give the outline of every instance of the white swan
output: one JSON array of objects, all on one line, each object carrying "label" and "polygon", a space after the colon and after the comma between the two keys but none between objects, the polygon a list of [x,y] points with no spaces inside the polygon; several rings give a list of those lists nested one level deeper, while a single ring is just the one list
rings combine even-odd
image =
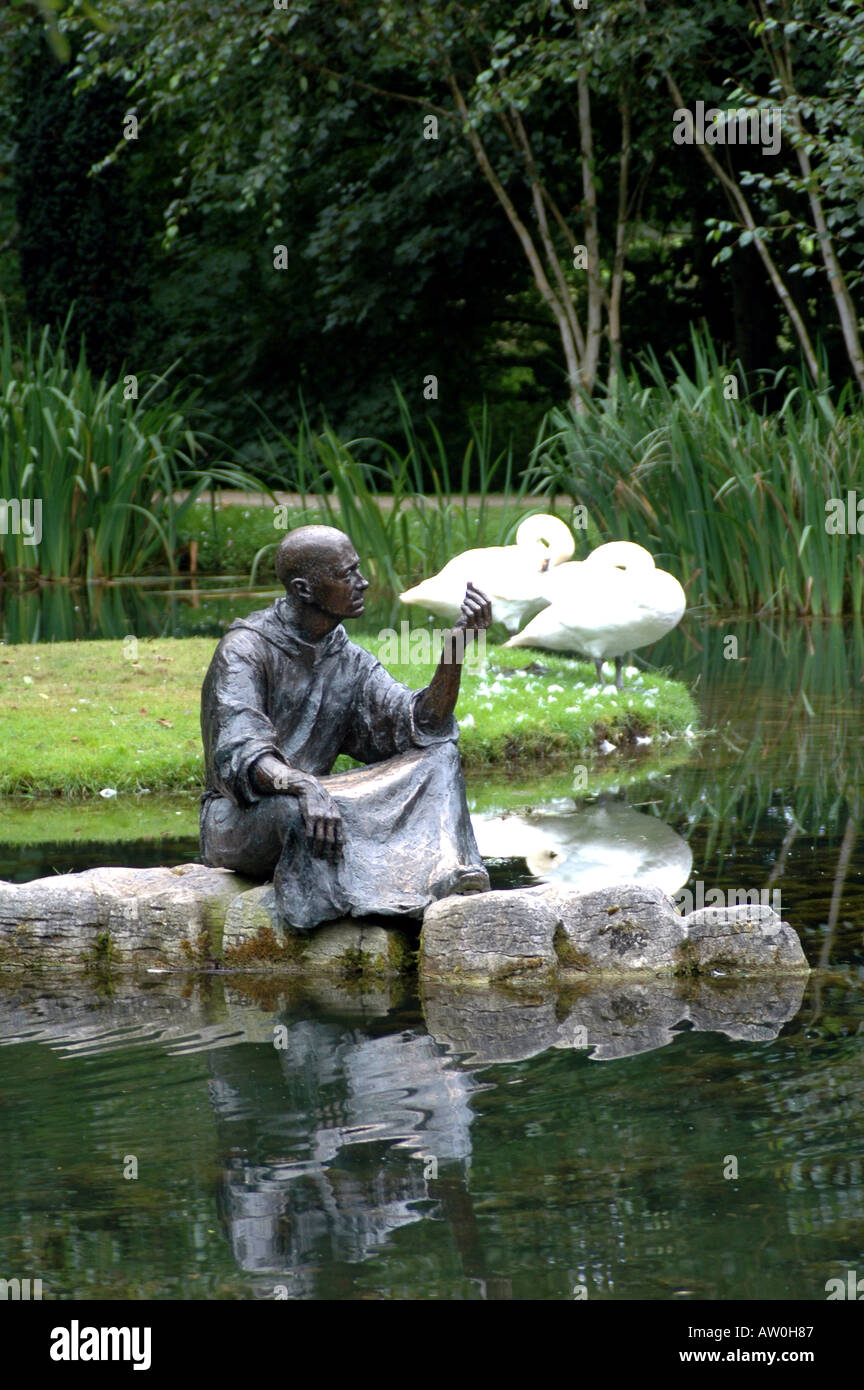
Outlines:
[{"label": "white swan", "polygon": [[654,564],[649,552],[637,544],[630,542],[609,542],[596,547],[584,561],[571,561],[559,564],[554,571],[547,571],[538,582],[537,589],[546,606],[566,597],[576,581],[575,576],[580,573],[586,563],[608,565],[627,573],[643,572],[648,568],[647,561]]},{"label": "white swan", "polygon": [[521,623],[540,609],[547,600],[538,591],[538,582],[552,567],[570,559],[575,549],[573,537],[565,523],[552,515],[538,515],[525,518],[517,529],[515,545],[472,549],[455,556],[437,574],[400,594],[401,603],[421,606],[451,622],[458,618],[469,580],[492,600],[493,620],[504,624],[510,633],[516,632]]},{"label": "white swan", "polygon": [[541,579],[538,590],[549,605],[530,620],[525,628],[506,643],[507,647],[540,647],[548,650],[578,652],[592,657],[600,680],[604,659],[615,658],[617,688],[623,688],[623,656],[634,649],[652,643],[676,626],[687,607],[683,588],[674,576],[656,568],[650,552],[630,542],[613,542],[598,547],[585,561],[566,564]]}]

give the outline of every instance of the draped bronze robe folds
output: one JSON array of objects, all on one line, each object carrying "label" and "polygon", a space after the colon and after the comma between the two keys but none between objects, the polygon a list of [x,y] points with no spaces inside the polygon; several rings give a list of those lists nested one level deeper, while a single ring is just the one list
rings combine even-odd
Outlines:
[{"label": "draped bronze robe folds", "polygon": [[[458,729],[452,716],[445,731],[434,734],[419,727],[415,714],[419,694],[398,683],[371,654],[350,641],[341,624],[314,645],[299,636],[290,623],[285,599],[231,624],[216,650],[202,687],[201,723],[207,775],[200,816],[202,858],[206,864],[266,879],[273,875],[279,916],[287,926],[303,929],[343,916],[419,915],[432,900],[447,895],[458,871],[482,865],[470,823],[457,747]],[[320,778],[343,817],[344,847],[336,864],[310,854],[297,797],[283,793],[261,794],[250,774],[264,752],[278,755],[292,767]],[[345,754],[369,766],[328,777],[338,755]]]}]

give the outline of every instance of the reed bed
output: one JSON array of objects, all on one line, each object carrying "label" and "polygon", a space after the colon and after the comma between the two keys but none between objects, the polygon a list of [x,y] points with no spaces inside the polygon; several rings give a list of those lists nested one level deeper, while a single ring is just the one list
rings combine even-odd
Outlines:
[{"label": "reed bed", "polygon": [[648,352],[639,368],[616,375],[610,388],[583,402],[583,412],[552,410],[533,453],[531,478],[542,491],[567,494],[584,505],[606,539],[630,539],[647,547],[688,586],[688,601],[717,609],[767,614],[789,610],[819,616],[862,611],[864,564],[857,535],[828,533],[829,499],[844,499],[864,478],[864,418],[848,390],[817,389],[782,372],[749,388],[741,363],[723,364],[706,333],[692,330],[693,365],[688,369],[673,357],[670,371]]},{"label": "reed bed", "polygon": [[206,441],[190,429],[187,417],[195,398],[167,381],[167,375],[142,378],[140,399],[128,399],[125,378],[95,377],[88,367],[83,346],[70,356],[65,326],[55,342],[48,327],[37,334],[29,329],[23,345],[15,345],[5,315],[0,340],[0,500],[0,577],[6,581],[31,579],[89,581],[121,575],[137,575],[159,563],[176,573],[179,527],[201,493],[215,486],[260,487],[246,472],[229,464],[201,468]]},{"label": "reed bed", "polygon": [[[296,430],[289,435],[270,424],[261,437],[261,448],[270,477],[277,466],[285,472],[285,485],[300,495],[303,507],[317,507],[321,522],[346,530],[381,590],[395,592],[440,569],[453,555],[468,548],[509,543],[520,520],[530,512],[545,510],[545,500],[532,495],[528,472],[517,468],[511,444],[496,450],[486,406],[469,428],[469,436],[461,458],[453,462],[433,421],[416,422],[402,394],[397,390],[402,438],[398,446],[369,437],[343,441],[327,423],[314,430],[304,407]],[[254,582],[260,563],[278,544],[278,536],[256,554],[250,582]],[[387,494],[388,505],[382,508],[379,495]]]}]

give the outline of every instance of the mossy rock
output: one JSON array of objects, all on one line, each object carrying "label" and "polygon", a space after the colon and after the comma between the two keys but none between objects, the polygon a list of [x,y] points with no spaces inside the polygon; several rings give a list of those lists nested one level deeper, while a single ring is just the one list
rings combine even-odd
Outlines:
[{"label": "mossy rock", "polygon": [[335,975],[352,980],[393,977],[407,973],[413,968],[413,954],[408,939],[402,932],[357,919],[348,919],[323,925],[310,931],[293,933],[282,928],[278,921],[273,884],[266,884],[238,895],[228,908],[223,933],[222,966],[228,970],[278,970],[311,978],[317,975]]}]

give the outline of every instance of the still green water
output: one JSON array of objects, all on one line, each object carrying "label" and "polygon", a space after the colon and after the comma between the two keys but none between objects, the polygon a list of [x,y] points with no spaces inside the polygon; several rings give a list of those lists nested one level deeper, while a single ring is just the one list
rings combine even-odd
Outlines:
[{"label": "still green water", "polygon": [[[5,979],[0,999],[0,1277],[42,1278],[44,1298],[561,1299],[826,1299],[825,1281],[864,1267],[864,870],[861,816],[864,644],[860,627],[689,623],[661,657],[696,685],[708,735],[678,766],[630,776],[575,813],[562,806],[568,774],[513,791],[511,804],[554,811],[559,875],[610,852],[609,816],[624,812],[652,818],[687,852],[688,886],[776,889],[815,969],[809,980],[741,987],[720,980],[685,990],[668,985],[607,987],[579,998],[466,997],[442,992],[421,1001],[402,985],[366,994],[334,986],[286,993],[250,978],[147,976],[104,995],[79,981]],[[150,843],[150,863],[190,857],[195,843],[183,835]],[[31,873],[67,867],[62,847],[29,847]],[[510,882],[531,881],[524,858],[496,867]],[[572,830],[580,816],[595,816],[592,842]],[[728,658],[728,635],[738,636],[738,656]],[[527,812],[533,831],[552,823]],[[578,1046],[583,1024],[592,1045]]]}]

